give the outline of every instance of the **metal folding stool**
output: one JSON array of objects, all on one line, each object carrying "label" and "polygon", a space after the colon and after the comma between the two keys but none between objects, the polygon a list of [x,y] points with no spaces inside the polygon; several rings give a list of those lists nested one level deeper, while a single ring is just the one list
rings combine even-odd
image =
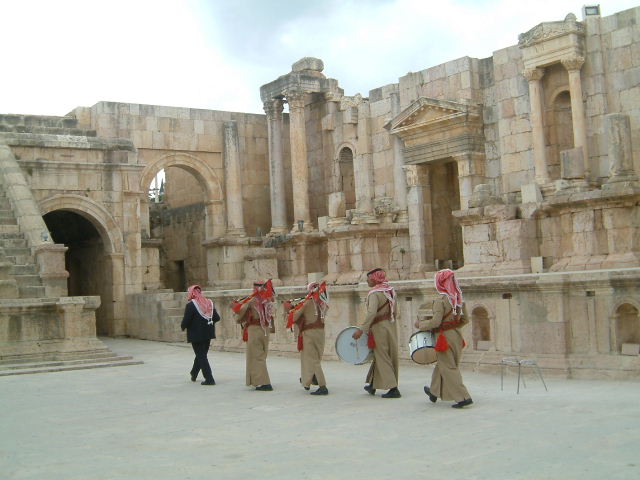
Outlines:
[{"label": "metal folding stool", "polygon": [[544,380],[540,369],[535,359],[519,359],[516,357],[506,357],[501,360],[501,391],[503,389],[504,366],[518,366],[518,375],[517,394],[519,394],[520,382],[522,377],[522,382],[524,387],[526,388],[526,384],[524,379],[521,375],[521,370],[523,366],[528,367],[535,367],[538,374],[543,384],[546,392],[548,389]]}]

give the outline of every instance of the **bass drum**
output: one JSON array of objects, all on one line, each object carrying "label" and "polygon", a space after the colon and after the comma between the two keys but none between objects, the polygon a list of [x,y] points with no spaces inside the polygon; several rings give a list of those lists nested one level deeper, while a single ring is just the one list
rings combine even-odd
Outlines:
[{"label": "bass drum", "polygon": [[368,336],[365,332],[358,340],[352,338],[353,333],[359,328],[351,326],[340,332],[336,338],[335,346],[336,352],[340,359],[348,363],[355,365],[359,365],[367,363],[371,361],[373,357],[373,351],[368,346]]},{"label": "bass drum", "polygon": [[435,349],[435,335],[430,331],[420,331],[413,334],[410,338],[409,347],[411,358],[415,363],[422,364],[427,364],[434,363],[437,359]]}]

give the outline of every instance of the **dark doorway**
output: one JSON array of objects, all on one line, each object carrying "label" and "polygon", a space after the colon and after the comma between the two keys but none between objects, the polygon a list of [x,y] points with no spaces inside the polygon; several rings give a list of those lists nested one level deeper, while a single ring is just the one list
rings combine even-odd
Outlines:
[{"label": "dark doorway", "polygon": [[65,268],[69,272],[68,285],[68,296],[84,296],[97,295],[101,297],[101,305],[96,311],[96,328],[97,334],[109,334],[109,316],[112,316],[112,292],[113,284],[111,276],[111,266],[108,258],[105,254],[103,241],[100,234],[91,222],[82,216],[70,211],[58,210],[46,214],[43,218],[54,242],[64,244],[68,249],[65,255]]}]

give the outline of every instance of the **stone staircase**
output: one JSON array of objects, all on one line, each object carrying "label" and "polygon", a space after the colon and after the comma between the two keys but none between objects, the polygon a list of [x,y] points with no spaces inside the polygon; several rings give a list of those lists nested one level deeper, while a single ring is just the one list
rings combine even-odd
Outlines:
[{"label": "stone staircase", "polygon": [[0,360],[0,377],[5,376],[67,371],[97,368],[103,368],[121,366],[126,366],[142,364],[143,362],[138,360],[134,360],[132,356],[121,356],[114,353],[105,347],[103,350],[78,351],[71,353],[51,355],[50,359],[41,359],[41,356],[35,361],[27,356],[19,361],[15,359],[7,360]]},{"label": "stone staircase", "polygon": [[[95,310],[99,305],[99,297],[83,296],[77,297],[61,296],[66,289],[60,289],[60,293],[52,295],[45,285],[51,286],[40,266],[37,262],[30,245],[41,247],[39,235],[47,230],[27,181],[20,173],[20,168],[7,142],[12,137],[28,136],[24,144],[38,145],[44,137],[65,137],[78,133],[74,131],[76,120],[63,117],[45,117],[0,115],[0,376],[134,365],[144,363],[129,356],[117,355],[95,336]],[[32,133],[39,129],[46,133]],[[91,132],[81,131],[86,136]]]},{"label": "stone staircase", "polygon": [[27,241],[19,229],[8,198],[7,198],[3,187],[0,183],[0,255],[3,261],[10,264],[9,277],[15,280],[17,289],[16,296],[3,294],[3,298],[41,298],[45,296],[45,289],[38,273],[38,267],[27,245]]}]

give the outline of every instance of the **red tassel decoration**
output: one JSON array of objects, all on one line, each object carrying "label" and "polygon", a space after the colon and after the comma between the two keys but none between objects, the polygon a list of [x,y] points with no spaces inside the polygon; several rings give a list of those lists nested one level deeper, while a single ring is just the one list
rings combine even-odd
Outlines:
[{"label": "red tassel decoration", "polygon": [[243,342],[247,342],[248,340],[248,327],[245,327],[243,330],[243,337],[242,335]]},{"label": "red tassel decoration", "polygon": [[435,351],[439,352],[443,352],[447,350],[449,347],[448,348],[448,343],[443,331],[441,331],[437,339],[435,346]]},{"label": "red tassel decoration", "polygon": [[367,344],[368,348],[373,349],[375,349],[376,346],[374,337],[373,332],[370,331],[368,334]]},{"label": "red tassel decoration", "polygon": [[299,334],[298,337],[297,343],[297,347],[298,351],[302,351],[303,349],[303,338],[302,334]]}]

